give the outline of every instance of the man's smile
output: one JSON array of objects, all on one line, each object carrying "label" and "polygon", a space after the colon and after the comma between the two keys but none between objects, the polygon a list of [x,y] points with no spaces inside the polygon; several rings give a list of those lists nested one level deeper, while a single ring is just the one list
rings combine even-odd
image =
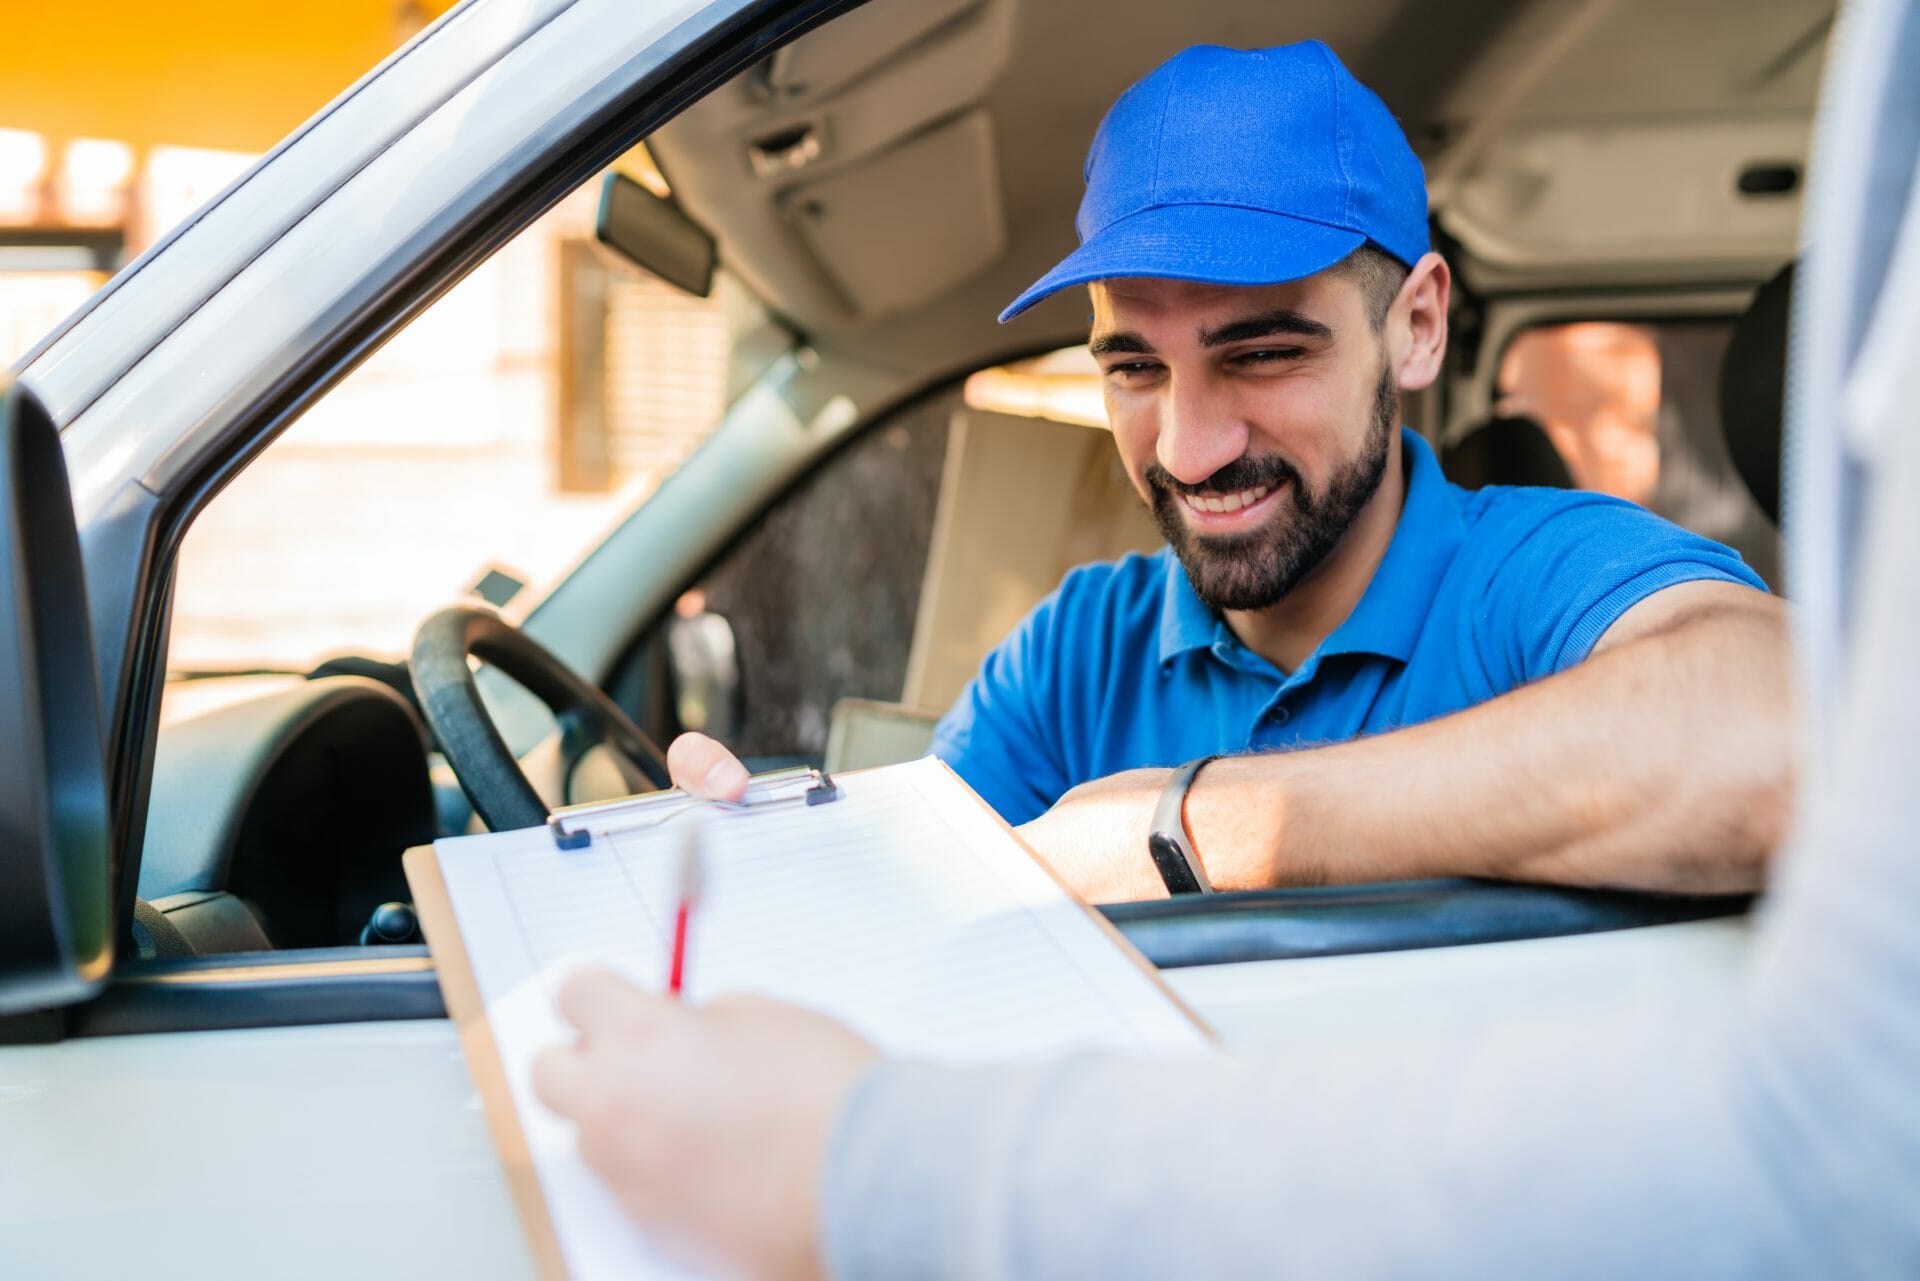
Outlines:
[{"label": "man's smile", "polygon": [[1211,533],[1231,532],[1249,528],[1262,522],[1267,516],[1278,495],[1288,486],[1288,480],[1225,493],[1180,493],[1178,497],[1187,514],[1189,524],[1197,531]]}]

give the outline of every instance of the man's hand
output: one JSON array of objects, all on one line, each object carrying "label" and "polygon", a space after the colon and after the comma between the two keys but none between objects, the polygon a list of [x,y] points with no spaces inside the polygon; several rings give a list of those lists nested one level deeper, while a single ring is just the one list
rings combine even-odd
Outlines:
[{"label": "man's hand", "polygon": [[681,734],[670,743],[667,753],[669,772],[673,784],[691,794],[707,800],[737,801],[744,796],[749,780],[747,769],[724,745],[706,735],[690,732]]},{"label": "man's hand", "polygon": [[534,1063],[533,1088],[546,1105],[578,1125],[580,1153],[655,1244],[687,1261],[734,1275],[787,1280],[822,1276],[818,1223],[821,1172],[831,1131],[847,1093],[878,1053],[856,1034],[821,1015],[753,997],[721,998],[699,1008],[648,994],[606,971],[588,970],[570,977],[559,995],[562,1012],[581,1034],[577,1045],[546,1050]]},{"label": "man's hand", "polygon": [[[1073,890],[1091,902],[1110,902],[1166,896],[1165,888],[1147,853],[1146,841],[1157,801],[1172,771],[1145,768],[1094,780],[1072,789],[1045,814],[1018,829],[1023,838]],[[666,753],[673,784],[698,797],[736,801],[745,792],[748,776],[746,769],[721,743],[700,733],[684,733],[673,740]]]},{"label": "man's hand", "polygon": [[1019,834],[1068,886],[1090,902],[1101,903],[1167,897],[1165,886],[1152,862],[1146,845],[1156,805],[1173,771],[1165,769],[1140,769],[1100,778],[1072,788],[1044,814],[1018,828]]}]

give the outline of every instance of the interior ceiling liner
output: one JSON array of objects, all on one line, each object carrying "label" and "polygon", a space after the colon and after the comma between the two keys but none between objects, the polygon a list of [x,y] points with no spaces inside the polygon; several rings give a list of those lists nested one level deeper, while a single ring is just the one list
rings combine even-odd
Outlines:
[{"label": "interior ceiling liner", "polygon": [[801,39],[773,54],[763,81],[774,98],[808,95],[817,98],[838,89],[970,10],[978,8],[982,0],[876,0],[834,21],[830,39]]},{"label": "interior ceiling liner", "polygon": [[781,203],[785,213],[861,319],[874,319],[919,307],[992,264],[1007,248],[1007,236],[991,119],[977,108],[926,131],[881,154],[786,192]]}]

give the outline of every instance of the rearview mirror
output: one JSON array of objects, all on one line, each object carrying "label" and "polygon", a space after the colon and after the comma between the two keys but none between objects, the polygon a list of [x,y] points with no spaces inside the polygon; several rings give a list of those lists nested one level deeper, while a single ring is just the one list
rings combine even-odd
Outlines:
[{"label": "rearview mirror", "polygon": [[30,393],[0,378],[0,648],[0,1015],[64,1005],[94,995],[104,984],[113,963],[114,882],[98,698],[77,536],[62,448],[56,430]]},{"label": "rearview mirror", "polygon": [[718,256],[715,239],[672,203],[655,195],[624,174],[613,172],[604,180],[594,231],[598,240],[635,264],[691,295],[704,298],[710,295]]}]

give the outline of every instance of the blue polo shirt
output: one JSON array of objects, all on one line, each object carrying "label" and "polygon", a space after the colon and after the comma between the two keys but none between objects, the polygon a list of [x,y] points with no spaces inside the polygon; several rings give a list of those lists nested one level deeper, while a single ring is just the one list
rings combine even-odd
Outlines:
[{"label": "blue polo shirt", "polygon": [[933,750],[1011,823],[1033,819],[1077,783],[1132,768],[1173,765],[1208,754],[1291,749],[1339,742],[1445,716],[1571,666],[1635,603],[1668,586],[1691,580],[1724,580],[1766,590],[1733,550],[1682,529],[1634,504],[1584,491],[1505,487],[1466,490],[1447,481],[1425,441],[1402,428],[1408,485],[1401,516],[1384,557],[1352,614],[1294,671],[1287,674],[1247,648],[1197,596],[1172,550],[1078,567],[986,659],[980,672],[936,729]]}]

